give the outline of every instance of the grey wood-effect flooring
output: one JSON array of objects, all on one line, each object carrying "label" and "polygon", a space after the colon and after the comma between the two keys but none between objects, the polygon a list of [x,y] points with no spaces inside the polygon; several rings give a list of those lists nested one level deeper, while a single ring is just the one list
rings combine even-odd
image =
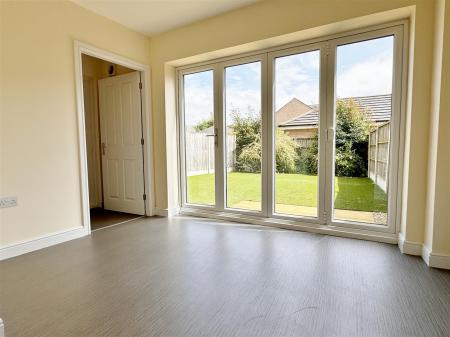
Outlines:
[{"label": "grey wood-effect flooring", "polygon": [[101,208],[91,208],[90,211],[91,230],[95,230],[114,225],[127,221],[141,217],[142,216],[133,214],[114,211],[108,210]]},{"label": "grey wood-effect flooring", "polygon": [[450,271],[428,268],[420,258],[404,255],[393,245],[300,232],[225,223],[212,220],[179,217],[174,219],[156,218],[143,218],[95,232],[90,236],[0,262],[0,317],[4,320],[6,337],[22,336],[310,336],[450,336]]}]

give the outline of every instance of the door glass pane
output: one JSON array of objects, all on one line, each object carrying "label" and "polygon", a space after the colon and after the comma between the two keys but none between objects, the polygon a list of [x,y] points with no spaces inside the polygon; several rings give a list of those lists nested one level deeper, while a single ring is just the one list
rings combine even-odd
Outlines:
[{"label": "door glass pane", "polygon": [[320,51],[316,50],[308,52],[275,58],[275,90],[274,94],[275,114],[274,119],[275,127],[275,213],[282,214],[311,217],[317,217],[318,209],[318,134],[320,109],[319,105]]},{"label": "door glass pane", "polygon": [[215,172],[214,115],[213,70],[206,71],[192,74],[184,75],[183,79],[184,95],[184,118],[185,136],[184,143],[185,147],[186,189],[186,202],[191,204],[210,205],[215,205]]},{"label": "door glass pane", "polygon": [[387,224],[388,200],[388,183],[392,98],[393,54],[394,39],[392,35],[391,36],[343,45],[337,47],[335,122],[334,218],[339,220],[378,224]]},{"label": "door glass pane", "polygon": [[232,208],[261,211],[261,62],[254,62],[225,68],[225,98],[226,160],[226,206]]}]

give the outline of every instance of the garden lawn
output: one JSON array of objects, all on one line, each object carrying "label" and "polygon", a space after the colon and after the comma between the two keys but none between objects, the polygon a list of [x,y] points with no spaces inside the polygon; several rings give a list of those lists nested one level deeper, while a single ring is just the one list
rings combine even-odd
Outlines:
[{"label": "garden lawn", "polygon": [[[335,182],[335,208],[338,209],[373,212],[387,212],[387,195],[376,185],[368,178],[338,177]],[[276,174],[276,204],[306,206],[313,207],[317,206],[317,177],[313,176],[298,174]],[[261,174],[249,173],[232,172],[227,175],[228,186],[227,205],[231,207],[242,202],[261,202]],[[214,174],[205,174],[188,177],[188,185],[187,202],[195,204],[214,204]]]}]

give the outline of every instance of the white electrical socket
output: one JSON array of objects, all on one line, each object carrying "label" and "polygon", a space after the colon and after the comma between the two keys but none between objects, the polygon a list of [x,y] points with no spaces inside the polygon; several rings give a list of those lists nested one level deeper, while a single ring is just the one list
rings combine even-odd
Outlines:
[{"label": "white electrical socket", "polygon": [[0,199],[0,208],[4,208],[13,207],[17,206],[17,197],[3,197],[1,198]]}]

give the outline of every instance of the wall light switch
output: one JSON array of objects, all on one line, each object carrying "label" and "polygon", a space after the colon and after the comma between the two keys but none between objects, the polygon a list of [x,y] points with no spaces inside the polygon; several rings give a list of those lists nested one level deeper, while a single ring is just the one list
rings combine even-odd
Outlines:
[{"label": "wall light switch", "polygon": [[0,199],[0,208],[4,208],[13,207],[17,206],[17,197],[3,197],[1,198]]}]

